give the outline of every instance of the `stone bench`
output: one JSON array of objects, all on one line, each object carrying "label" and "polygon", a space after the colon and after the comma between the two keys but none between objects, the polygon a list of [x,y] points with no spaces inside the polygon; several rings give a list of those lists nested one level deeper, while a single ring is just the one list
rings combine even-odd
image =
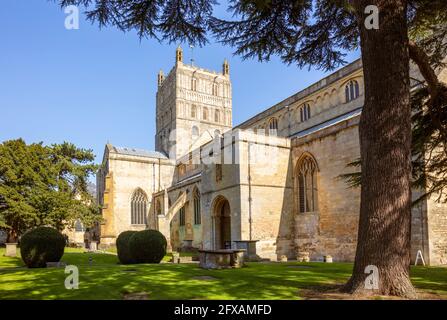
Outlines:
[{"label": "stone bench", "polygon": [[183,256],[183,257],[178,254],[173,254],[170,261],[173,263],[192,263],[198,261],[195,256]]},{"label": "stone bench", "polygon": [[223,249],[221,250],[199,250],[200,263],[199,264],[200,267],[206,269],[212,269],[235,268],[240,268],[244,266],[244,255],[246,250],[242,249]]}]

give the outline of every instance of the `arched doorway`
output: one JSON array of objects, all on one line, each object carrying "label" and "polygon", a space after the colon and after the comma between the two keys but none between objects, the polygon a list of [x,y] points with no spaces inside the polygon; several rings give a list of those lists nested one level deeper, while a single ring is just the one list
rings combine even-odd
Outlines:
[{"label": "arched doorway", "polygon": [[230,206],[228,200],[221,196],[216,199],[214,207],[214,235],[215,249],[231,249],[231,213]]}]

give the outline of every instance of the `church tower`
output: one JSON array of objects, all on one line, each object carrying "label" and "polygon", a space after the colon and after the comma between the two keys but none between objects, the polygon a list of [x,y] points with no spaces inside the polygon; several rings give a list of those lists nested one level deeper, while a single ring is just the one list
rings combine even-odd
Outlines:
[{"label": "church tower", "polygon": [[222,65],[222,72],[218,72],[204,69],[191,64],[184,64],[183,59],[183,51],[180,46],[176,49],[175,58],[175,65],[165,78],[162,70],[158,75],[158,88],[156,98],[156,150],[164,153],[171,158],[176,159],[184,155],[215,137],[232,128],[232,92],[228,61],[225,59]]}]

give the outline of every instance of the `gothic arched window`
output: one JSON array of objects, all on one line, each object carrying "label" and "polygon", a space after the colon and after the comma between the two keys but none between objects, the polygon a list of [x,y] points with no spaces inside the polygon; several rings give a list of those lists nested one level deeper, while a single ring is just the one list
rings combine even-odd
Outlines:
[{"label": "gothic arched window", "polygon": [[197,109],[196,105],[192,105],[191,108],[191,118],[196,118],[197,113]]},{"label": "gothic arched window", "polygon": [[140,189],[137,189],[133,194],[131,201],[131,224],[136,225],[148,224],[147,223],[147,216],[148,200],[146,195],[144,191]]},{"label": "gothic arched window", "polygon": [[194,208],[194,224],[196,225],[200,225],[201,223],[201,210],[200,195],[197,189],[196,189],[194,193],[194,202],[193,200]]},{"label": "gothic arched window", "polygon": [[185,226],[186,222],[185,209],[185,207],[182,207],[179,211],[179,225],[181,226]]},{"label": "gothic arched window", "polygon": [[305,156],[298,165],[296,174],[297,178],[298,198],[298,210],[300,213],[311,212],[317,211],[317,181],[316,177],[317,167],[314,160],[309,156]]},{"label": "gothic arched window", "polygon": [[358,98],[359,94],[359,85],[357,81],[353,80],[352,80],[348,82],[348,83],[345,87],[345,93],[346,103]]},{"label": "gothic arched window", "polygon": [[206,107],[204,107],[203,110],[203,117],[202,115],[203,120],[208,120],[209,116],[208,108]]}]

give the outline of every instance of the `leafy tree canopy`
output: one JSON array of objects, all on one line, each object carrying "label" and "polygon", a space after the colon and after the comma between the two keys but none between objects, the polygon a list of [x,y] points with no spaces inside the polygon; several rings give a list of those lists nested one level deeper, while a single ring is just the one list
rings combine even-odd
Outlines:
[{"label": "leafy tree canopy", "polygon": [[[294,63],[299,66],[312,65],[324,69],[333,69],[346,62],[344,58],[347,51],[355,49],[359,46],[359,36],[358,21],[361,17],[357,16],[353,7],[355,1],[337,0],[229,0],[227,10],[233,19],[223,19],[215,15],[215,8],[220,4],[215,0],[57,0],[61,6],[76,5],[86,8],[87,19],[101,27],[114,26],[123,31],[136,31],[141,38],[149,37],[168,42],[186,42],[198,45],[205,45],[210,37],[215,37],[218,41],[236,48],[235,53],[245,58],[257,58],[261,60],[269,60],[272,55],[278,55],[286,63]],[[411,38],[430,54],[430,62],[435,66],[439,66],[447,51],[447,2],[443,0],[408,0],[408,21]]]},{"label": "leafy tree canopy", "polygon": [[70,143],[55,144],[51,146],[44,146],[41,142],[28,145],[21,139],[2,142],[0,146],[0,228],[7,228],[9,240],[14,239],[28,229],[36,226],[45,225],[52,226],[61,230],[67,225],[73,224],[75,220],[79,219],[87,226],[92,226],[94,222],[99,221],[98,209],[92,196],[87,191],[87,179],[96,171],[96,167],[93,163],[94,156],[91,150],[81,149]]}]

